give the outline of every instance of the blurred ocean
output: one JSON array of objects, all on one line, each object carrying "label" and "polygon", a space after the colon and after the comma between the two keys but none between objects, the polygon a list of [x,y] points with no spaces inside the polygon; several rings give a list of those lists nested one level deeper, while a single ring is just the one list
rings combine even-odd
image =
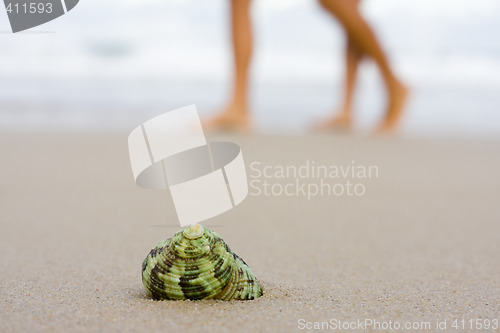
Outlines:
[{"label": "blurred ocean", "polygon": [[[167,110],[195,103],[203,116],[223,106],[230,92],[232,62],[228,26],[228,2],[223,0],[81,0],[77,7],[65,16],[24,33],[11,34],[6,11],[0,11],[0,129],[131,129],[144,120]],[[500,40],[497,35],[500,30],[500,0],[419,0],[364,0],[362,9],[384,45],[397,71],[413,89],[404,128],[407,133],[454,133],[477,136],[500,136]],[[255,55],[252,71],[252,107],[257,128],[263,131],[305,131],[315,121],[332,113],[342,94],[343,56],[344,38],[340,26],[312,0],[255,0],[253,10],[255,25]],[[356,98],[356,118],[360,129],[369,129],[381,117],[385,100],[380,78],[374,65],[368,62],[362,66]]]}]

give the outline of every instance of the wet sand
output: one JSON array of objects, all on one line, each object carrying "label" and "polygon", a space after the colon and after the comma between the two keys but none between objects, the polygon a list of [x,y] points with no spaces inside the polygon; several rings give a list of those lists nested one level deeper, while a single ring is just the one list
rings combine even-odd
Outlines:
[{"label": "wet sand", "polygon": [[[248,302],[195,301],[154,301],[149,299],[141,283],[140,272],[142,260],[154,244],[178,231],[175,211],[167,192],[139,189],[133,182],[128,157],[126,133],[4,133],[0,134],[1,165],[0,170],[0,332],[139,332],[182,332],[186,331],[221,332],[288,332],[316,322],[363,322],[370,319],[383,323],[431,323],[431,331],[437,331],[436,321],[445,321],[449,332],[455,319],[500,319],[500,141],[443,138],[425,139],[358,138],[347,136],[236,136],[215,138],[236,142],[241,146],[251,181],[256,174],[248,165],[298,166],[312,160],[317,165],[377,165],[378,177],[352,180],[365,188],[363,196],[333,195],[314,196],[309,200],[303,196],[254,195],[256,190],[237,208],[204,223],[224,237],[234,251],[248,263],[265,289],[264,297]],[[278,188],[296,180],[292,179],[269,179]],[[300,181],[310,185],[319,179],[307,178]],[[385,331],[369,326],[358,331]]]}]

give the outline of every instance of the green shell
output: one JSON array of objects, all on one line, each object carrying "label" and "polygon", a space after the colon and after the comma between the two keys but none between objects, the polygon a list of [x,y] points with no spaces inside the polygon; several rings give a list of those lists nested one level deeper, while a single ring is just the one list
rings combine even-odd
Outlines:
[{"label": "green shell", "polygon": [[170,239],[164,240],[151,250],[144,260],[142,267],[142,281],[149,294],[155,299],[176,300],[190,299],[251,300],[261,296],[262,290],[252,271],[242,259],[232,251],[219,234],[197,224],[185,228],[179,231]]}]

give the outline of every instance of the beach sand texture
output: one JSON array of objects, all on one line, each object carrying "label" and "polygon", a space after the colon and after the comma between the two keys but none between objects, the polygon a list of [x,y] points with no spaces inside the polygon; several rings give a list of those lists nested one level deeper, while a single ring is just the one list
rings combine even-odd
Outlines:
[{"label": "beach sand texture", "polygon": [[[162,239],[172,236],[179,229],[169,192],[139,189],[132,180],[127,147],[127,133],[4,133],[0,134],[1,165],[0,170],[0,332],[187,332],[287,332],[297,330],[300,319],[308,322],[338,320],[345,322],[369,319],[397,322],[430,322],[434,332],[436,320],[447,320],[449,332],[454,319],[500,319],[500,142],[487,140],[358,138],[347,136],[244,136],[216,137],[240,144],[247,167],[254,161],[266,165],[300,165],[308,160],[323,165],[377,165],[379,172],[378,178],[356,180],[367,188],[364,196],[317,196],[309,200],[302,196],[249,196],[239,207],[204,223],[221,234],[235,252],[248,263],[264,287],[265,296],[250,302],[194,301],[154,301],[149,299],[141,283],[140,270],[142,261],[151,248]],[[286,184],[290,179],[272,179],[278,183]],[[249,177],[256,175],[248,168]]]}]

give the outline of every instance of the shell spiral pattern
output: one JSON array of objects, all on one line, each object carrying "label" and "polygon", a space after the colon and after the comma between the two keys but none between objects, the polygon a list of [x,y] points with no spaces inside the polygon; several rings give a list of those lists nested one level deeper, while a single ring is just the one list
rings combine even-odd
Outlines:
[{"label": "shell spiral pattern", "polygon": [[151,250],[144,260],[142,267],[142,281],[151,298],[163,300],[206,299],[234,300],[252,300],[262,295],[262,290],[252,271],[242,259],[232,251],[219,234],[197,224],[185,228],[177,232],[172,238],[164,240]]}]

